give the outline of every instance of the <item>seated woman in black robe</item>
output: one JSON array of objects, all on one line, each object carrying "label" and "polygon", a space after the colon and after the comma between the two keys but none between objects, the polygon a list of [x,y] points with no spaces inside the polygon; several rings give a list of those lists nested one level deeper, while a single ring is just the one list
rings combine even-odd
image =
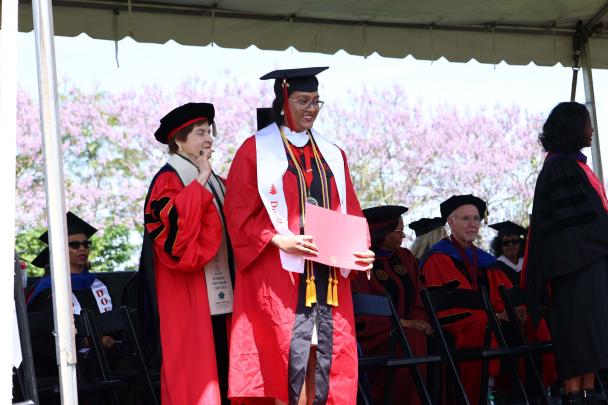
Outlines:
[{"label": "seated woman in black robe", "polygon": [[543,127],[539,139],[547,155],[536,184],[528,246],[524,269],[529,301],[529,313],[537,322],[540,315],[540,304],[548,303],[550,324],[559,375],[563,381],[566,393],[565,404],[596,403],[593,392],[595,371],[608,368],[608,267],[608,202],[603,185],[586,164],[586,158],[580,150],[591,145],[593,130],[589,113],[585,105],[574,102],[565,102],[559,104],[553,109]]},{"label": "seated woman in black robe", "polygon": [[[93,227],[69,211],[67,217],[68,245],[73,307],[75,316],[79,314],[83,308],[102,313],[112,310],[112,300],[106,285],[89,272],[89,256],[91,245],[90,238],[97,230]],[[38,376],[57,375],[57,367],[54,348],[54,340],[50,337],[49,340],[32,342],[34,352],[36,372]],[[41,278],[27,298],[27,308],[29,312],[53,311],[53,306],[51,284],[51,278],[48,274]],[[49,263],[49,248],[45,247],[31,263],[36,267],[48,269]],[[102,336],[102,344],[108,349],[115,347],[115,339],[111,336]],[[87,343],[77,340],[77,348],[86,351]],[[48,243],[48,233],[46,232],[39,237],[43,242]],[[78,373],[89,374],[84,369],[84,363]]]},{"label": "seated woman in black robe", "polygon": [[520,273],[522,269],[524,249],[524,238],[526,231],[523,227],[510,221],[499,222],[488,226],[498,231],[498,235],[492,240],[491,247],[492,252],[502,266],[502,270],[515,286],[519,285],[520,281]]}]

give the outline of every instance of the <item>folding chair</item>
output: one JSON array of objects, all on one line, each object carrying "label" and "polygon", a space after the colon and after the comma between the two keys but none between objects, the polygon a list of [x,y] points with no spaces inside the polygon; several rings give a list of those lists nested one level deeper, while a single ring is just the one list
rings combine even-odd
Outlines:
[{"label": "folding chair", "polygon": [[[528,368],[532,372],[532,376],[535,385],[543,387],[542,379],[534,362],[532,354],[541,354],[553,352],[553,345],[551,341],[533,342],[528,341],[520,328],[515,328],[516,332],[514,337],[518,340],[514,344],[521,345],[527,345],[532,348],[532,352],[526,357],[526,361]],[[518,319],[515,310],[516,307],[526,305],[527,301],[525,290],[519,287],[514,287],[508,290],[504,286],[500,286],[499,291],[503,300],[509,319],[513,322]],[[598,400],[608,403],[608,398],[606,394],[605,388],[599,373],[595,373],[596,386],[599,396]],[[543,404],[549,404],[550,401],[545,390],[541,388],[539,398]]]},{"label": "folding chair", "polygon": [[[428,405],[432,404],[426,385],[417,366],[424,364],[441,363],[441,357],[436,355],[414,357],[389,294],[382,296],[366,294],[360,294],[354,293],[353,298],[354,316],[366,315],[390,317],[392,326],[392,330],[389,336],[389,354],[380,356],[364,356],[360,350],[359,355],[359,371],[361,372],[359,384],[359,393],[364,399],[364,403],[372,403],[365,386],[367,379],[366,371],[376,369],[386,369],[387,380],[385,386],[385,404],[394,403],[390,400],[392,389],[392,370],[405,367],[409,368],[421,402]],[[395,357],[394,351],[395,343],[399,345],[405,354],[401,357]]]},{"label": "folding chair", "polygon": [[[489,361],[496,359],[509,359],[527,354],[531,349],[525,346],[509,347],[500,329],[498,321],[492,308],[485,288],[481,287],[478,291],[456,288],[439,288],[431,290],[425,288],[421,292],[422,298],[435,331],[435,335],[448,367],[448,371],[455,382],[455,387],[462,403],[469,405],[470,401],[464,389],[460,375],[456,366],[456,362],[478,360],[482,362],[482,386],[480,391],[479,404],[487,403],[488,393]],[[438,317],[439,312],[454,308],[484,311],[488,319],[484,339],[484,346],[477,348],[464,348],[460,349],[452,348],[448,345],[443,326],[463,318],[458,316]],[[508,365],[512,375],[517,390],[523,402],[527,404],[528,398],[520,380],[514,363],[509,361]],[[498,343],[498,348],[491,348],[491,339],[493,335]]]},{"label": "folding chair", "polygon": [[[114,380],[110,378],[102,358],[92,349],[93,353],[93,365],[102,376],[101,380],[97,381],[78,381],[78,391],[87,393],[102,392],[110,395],[110,401],[118,405],[119,403],[116,390],[127,386],[126,381],[118,380]],[[34,342],[42,338],[54,342],[54,322],[53,313],[49,311],[35,312],[28,313],[28,321],[31,340]],[[51,393],[58,395],[60,391],[58,376],[37,376],[36,382],[38,393]],[[90,339],[92,335],[82,316],[77,316],[74,318],[76,325],[77,337]],[[84,358],[80,356],[81,361]]]},{"label": "folding chair", "polygon": [[128,353],[125,357],[134,367],[137,371],[131,371],[113,372],[108,365],[107,370],[109,378],[130,381],[137,381],[139,387],[143,388],[147,404],[158,404],[157,397],[149,375],[147,371],[142,353],[136,337],[131,334],[129,324],[125,321],[122,310],[114,310],[103,313],[94,313],[91,311],[83,311],[85,319],[93,335],[92,340],[96,350],[103,354],[103,361],[108,364],[106,349],[103,347],[102,336],[122,334],[126,336],[127,342]]}]

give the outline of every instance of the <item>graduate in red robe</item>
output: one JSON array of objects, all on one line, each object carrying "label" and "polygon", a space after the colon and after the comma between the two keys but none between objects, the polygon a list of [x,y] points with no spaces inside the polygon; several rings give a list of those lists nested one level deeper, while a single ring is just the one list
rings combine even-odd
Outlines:
[{"label": "graduate in red robe", "polygon": [[[218,188],[218,178],[213,174],[209,161],[213,139],[211,132],[214,116],[214,105],[205,103],[189,103],[173,110],[163,118],[155,136],[159,142],[169,145],[170,157],[166,165],[155,175],[145,200],[145,231],[140,270],[146,283],[144,308],[155,310],[160,331],[160,345],[162,350],[161,385],[161,401],[163,405],[172,404],[178,405],[187,404],[213,405],[221,403],[214,338],[204,268],[215,257],[222,245],[222,224],[214,198],[214,186]],[[225,319],[222,326],[227,328]]]},{"label": "graduate in red robe", "polygon": [[[409,250],[401,247],[405,235],[402,215],[408,210],[404,206],[381,206],[362,210],[369,224],[373,250],[376,256],[369,281],[365,273],[359,273],[351,281],[353,292],[368,294],[384,295],[389,292],[407,337],[410,348],[415,356],[427,355],[427,335],[433,332],[427,320],[427,316],[421,300],[420,291],[421,286],[419,280],[416,259]],[[385,317],[360,316],[356,318],[357,339],[365,356],[386,355],[389,351],[389,335],[392,329],[391,320]],[[419,404],[420,400],[408,368],[403,368],[392,371],[392,400],[414,405]],[[384,403],[386,376],[383,370],[368,372],[374,404]],[[420,365],[419,369],[424,379],[426,375],[426,367]]]},{"label": "graduate in red robe", "polygon": [[[303,234],[304,203],[308,201],[330,209],[354,215],[363,216],[353,188],[345,156],[341,150],[311,128],[323,103],[319,99],[317,74],[327,68],[307,68],[272,72],[262,78],[275,79],[274,122],[246,140],[237,152],[228,175],[225,208],[228,228],[233,245],[237,267],[234,308],[230,347],[229,393],[232,400],[237,403],[294,404],[303,403],[354,404],[356,400],[357,378],[357,359],[351,289],[347,271],[303,260],[302,254],[315,254],[316,250],[312,237]],[[370,268],[373,261],[373,251],[356,254],[359,263]]]},{"label": "graduate in red robe", "polygon": [[[458,288],[475,289],[485,285],[489,293],[491,303],[500,320],[508,320],[498,288],[502,285],[510,289],[513,285],[498,266],[494,257],[473,244],[478,235],[481,221],[486,212],[486,203],[479,198],[471,195],[452,196],[441,204],[441,214],[443,219],[447,221],[451,232],[450,236],[435,244],[421,261],[420,268],[427,287],[438,287],[450,282],[458,282]],[[484,311],[459,310],[455,309],[439,314],[443,316],[465,314],[464,318],[446,325],[446,329],[453,335],[455,348],[478,347],[483,346],[487,320]],[[481,365],[481,361],[461,362],[458,365],[465,390],[472,404],[477,404],[479,400]],[[498,362],[490,362],[490,375],[498,374]]]}]

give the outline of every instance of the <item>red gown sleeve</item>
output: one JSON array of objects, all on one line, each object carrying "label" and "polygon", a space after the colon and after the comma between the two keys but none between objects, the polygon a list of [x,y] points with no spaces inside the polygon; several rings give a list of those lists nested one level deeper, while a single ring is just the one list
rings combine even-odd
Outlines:
[{"label": "red gown sleeve", "polygon": [[226,183],[226,194],[224,202],[224,209],[228,230],[235,255],[238,259],[238,271],[246,271],[255,260],[268,245],[271,239],[277,232],[274,228],[258,192],[257,183],[257,167],[255,138],[252,136],[246,140],[236,153],[229,172]]},{"label": "red gown sleeve", "polygon": [[456,280],[462,283],[463,276],[458,272],[449,256],[442,254],[433,254],[427,258],[421,271],[425,281],[426,287],[436,287],[441,286],[449,282]]},{"label": "red gown sleeve", "polygon": [[170,172],[164,172],[157,177],[151,190],[145,210],[145,223],[146,229],[153,241],[156,251],[165,252],[156,256],[168,270],[180,271],[197,271],[217,253],[221,239],[221,222],[211,194],[198,181],[194,181],[189,185],[184,187],[177,174]]},{"label": "red gown sleeve", "polygon": [[500,269],[496,268],[497,269],[488,269],[488,279],[490,288],[489,289],[490,301],[494,311],[498,312],[502,312],[505,308],[504,303],[500,294],[499,289],[500,286],[504,286],[508,289],[513,287],[512,283],[510,280]]}]

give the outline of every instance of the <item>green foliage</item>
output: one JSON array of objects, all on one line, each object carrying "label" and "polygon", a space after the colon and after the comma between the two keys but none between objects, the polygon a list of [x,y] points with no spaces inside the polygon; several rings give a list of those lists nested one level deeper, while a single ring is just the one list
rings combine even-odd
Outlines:
[{"label": "green foliage", "polygon": [[35,258],[46,245],[37,238],[44,232],[45,228],[32,228],[17,235],[16,240],[16,248],[21,260],[27,264],[27,271],[29,276],[40,276],[43,274],[44,270],[31,265],[31,261]]},{"label": "green foliage", "polygon": [[103,237],[92,237],[91,265],[92,270],[96,272],[109,272],[114,271],[127,270],[125,267],[136,252],[136,246],[130,242],[130,230],[126,225],[119,224],[117,225],[110,225],[104,228]]}]

